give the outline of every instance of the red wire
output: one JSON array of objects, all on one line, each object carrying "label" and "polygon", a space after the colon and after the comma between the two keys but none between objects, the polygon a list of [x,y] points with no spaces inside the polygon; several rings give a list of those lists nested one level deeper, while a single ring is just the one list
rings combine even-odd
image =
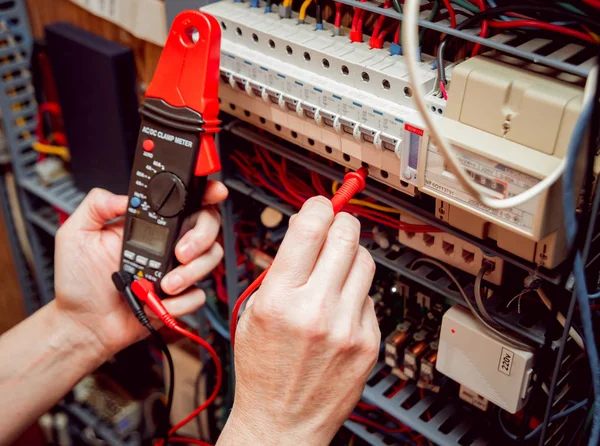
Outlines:
[{"label": "red wire", "polygon": [[203,339],[178,325],[176,325],[172,328],[178,333],[189,338],[199,344],[207,350],[211,357],[215,365],[217,377],[214,389],[211,395],[204,402],[185,418],[170,429],[169,434],[170,436],[175,434],[179,429],[193,419],[214,401],[218,394],[222,383],[222,368],[220,360],[215,350]]},{"label": "red wire", "polygon": [[234,347],[235,341],[235,335],[237,327],[238,319],[238,315],[242,305],[259,287],[263,281],[267,274],[270,269],[269,265],[248,287],[240,296],[237,301],[232,311],[230,323],[230,331],[231,341],[232,347]]},{"label": "red wire", "polygon": [[318,173],[314,171],[311,171],[311,179],[313,186],[318,193],[323,196],[330,199],[330,195],[327,190],[325,190],[320,177]]},{"label": "red wire", "polygon": [[358,24],[358,20],[360,13],[361,10],[357,8],[355,8],[353,16],[352,25],[351,27],[352,31],[356,31]]},{"label": "red wire", "polygon": [[254,176],[255,172],[250,171],[244,163],[236,158],[235,154],[231,154],[230,158],[238,167],[243,174],[248,179],[252,182],[266,188],[281,199],[286,202],[290,203],[295,206],[298,206],[298,204],[294,198],[280,191],[267,182],[263,181],[263,179],[259,176],[255,175]]},{"label": "red wire", "polygon": [[398,25],[395,23],[393,23],[386,28],[379,34],[378,39],[382,40],[393,30],[398,28]]},{"label": "red wire", "polygon": [[298,200],[303,203],[308,199],[303,196],[296,191],[288,180],[286,171],[287,167],[287,163],[285,158],[282,158],[281,163],[280,171],[279,172],[281,181],[286,191],[291,195]]},{"label": "red wire", "polygon": [[[483,38],[487,37],[488,29],[488,20],[483,20],[481,24],[481,28],[479,36]],[[479,8],[481,12],[485,11],[485,5],[484,0],[475,0],[475,2]],[[479,52],[481,48],[481,44],[476,44],[473,48],[471,56],[473,57],[477,55]]]},{"label": "red wire", "polygon": [[371,420],[354,414],[350,414],[349,419],[366,425],[374,427],[382,431],[389,433],[403,433],[410,432],[410,429],[407,427],[395,428],[391,428]]},{"label": "red wire", "polygon": [[593,7],[598,8],[600,9],[600,0],[583,0],[583,2]]},{"label": "red wire", "polygon": [[[262,154],[270,165],[274,168],[277,173],[280,182],[293,201],[299,202],[300,206],[305,202],[307,198],[297,191],[294,190],[294,186],[287,182],[287,175],[285,169],[286,166],[283,165],[284,159],[282,157],[282,162],[278,164],[265,149]],[[273,179],[273,183],[277,184],[277,179]],[[311,196],[313,192],[309,190],[308,192]],[[294,193],[290,192],[289,188],[294,191]],[[297,203],[291,203],[297,205]]]},{"label": "red wire", "polygon": [[336,11],[334,25],[335,28],[339,28],[341,27],[342,15],[342,4],[340,3],[336,3]]},{"label": "red wire", "polygon": [[525,27],[529,27],[542,29],[552,31],[566,35],[597,44],[594,38],[585,33],[569,28],[535,20],[519,20],[508,22],[492,21],[488,24],[491,28],[500,29],[507,29]]},{"label": "red wire", "polygon": [[392,392],[386,397],[389,399],[393,398],[393,397],[401,391],[406,385],[407,381],[402,381],[402,383],[395,388],[393,392]]},{"label": "red wire", "polygon": [[222,283],[223,277],[222,273],[221,273],[218,269],[218,268],[213,271],[213,276],[216,284],[215,291],[218,299],[222,301],[223,303],[227,304],[228,300],[225,288]]},{"label": "red wire", "polygon": [[[381,35],[380,33],[384,23],[386,19],[386,16],[382,15],[380,15],[373,29],[371,40],[376,39],[383,39],[387,33],[382,36]],[[390,6],[391,0],[386,0],[383,6],[383,9],[388,9]]]},{"label": "red wire", "polygon": [[394,37],[394,43],[397,45],[399,45],[400,29],[401,28],[397,27],[396,30]]},{"label": "red wire", "polygon": [[447,91],[444,83],[442,82],[444,81],[440,81],[440,87],[444,101],[448,99]]},{"label": "red wire", "polygon": [[447,10],[450,17],[451,25],[452,28],[456,28],[457,23],[456,20],[456,14],[451,4],[450,0],[443,0],[443,2]]},{"label": "red wire", "polygon": [[358,31],[361,31],[361,33],[363,29],[364,11],[364,10],[360,10],[360,12],[357,25]]},{"label": "red wire", "polygon": [[[402,222],[383,213],[373,210],[353,205],[346,205],[343,210],[357,215],[383,225],[399,230],[416,233],[431,232],[442,232],[444,231],[428,225],[416,225]],[[270,190],[285,201],[297,207],[301,206],[307,198],[297,191],[288,179],[286,162],[284,158],[279,166],[265,150],[262,154],[266,160],[277,172],[287,194],[281,192],[258,177],[256,181]],[[240,167],[242,167],[242,163],[233,156],[230,158]],[[242,170],[246,169],[250,162],[248,161]],[[320,191],[315,187],[318,193],[322,194],[322,190]],[[314,196],[314,191],[309,194]],[[261,166],[265,169],[265,163]],[[249,177],[254,177],[250,173]]]},{"label": "red wire", "polygon": [[379,407],[371,404],[366,403],[362,401],[359,401],[356,406],[364,410],[380,410]]}]

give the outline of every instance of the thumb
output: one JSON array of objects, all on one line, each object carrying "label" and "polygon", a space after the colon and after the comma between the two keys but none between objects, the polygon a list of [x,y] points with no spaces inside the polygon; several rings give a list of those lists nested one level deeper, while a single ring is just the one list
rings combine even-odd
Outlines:
[{"label": "thumb", "polygon": [[88,193],[86,197],[65,224],[72,228],[87,231],[94,231],[102,229],[106,222],[112,220],[125,214],[127,207],[127,197],[113,194],[103,189],[95,188]]}]

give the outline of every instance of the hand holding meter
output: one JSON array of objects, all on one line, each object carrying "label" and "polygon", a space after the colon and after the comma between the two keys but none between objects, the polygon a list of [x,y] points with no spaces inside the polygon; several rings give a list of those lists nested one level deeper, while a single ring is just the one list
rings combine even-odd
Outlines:
[{"label": "hand holding meter", "polygon": [[218,87],[220,44],[220,26],[213,17],[197,11],[186,11],[176,16],[153,78],[146,93],[146,98],[140,109],[142,120],[129,188],[129,204],[127,212],[120,269],[133,275],[145,278],[160,286],[161,278],[175,266],[174,248],[184,219],[200,208],[208,175],[221,169],[213,137],[218,130]]}]

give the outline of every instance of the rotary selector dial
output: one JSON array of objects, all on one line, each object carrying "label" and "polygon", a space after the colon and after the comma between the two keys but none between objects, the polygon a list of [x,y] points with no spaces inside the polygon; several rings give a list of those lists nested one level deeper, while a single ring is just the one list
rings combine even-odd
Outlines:
[{"label": "rotary selector dial", "polygon": [[161,172],[152,177],[148,186],[148,193],[149,203],[153,211],[163,217],[173,217],[180,213],[184,208],[187,192],[185,185],[178,176],[170,172]]}]

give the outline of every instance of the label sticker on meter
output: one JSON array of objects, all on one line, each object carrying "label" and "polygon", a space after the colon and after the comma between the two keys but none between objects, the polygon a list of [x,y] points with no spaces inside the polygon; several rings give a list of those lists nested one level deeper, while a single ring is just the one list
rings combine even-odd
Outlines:
[{"label": "label sticker on meter", "polygon": [[[431,190],[437,195],[442,195],[450,201],[459,202],[489,216],[494,217],[513,227],[532,233],[540,196],[539,195],[518,206],[505,209],[492,209],[482,204],[464,189],[454,174],[447,168],[445,160],[438,148],[429,142],[427,149],[424,184],[426,190]],[[498,199],[511,197],[519,194],[537,184],[540,180],[527,174],[495,161],[457,147],[453,146],[457,159],[473,180],[486,195]]]}]

